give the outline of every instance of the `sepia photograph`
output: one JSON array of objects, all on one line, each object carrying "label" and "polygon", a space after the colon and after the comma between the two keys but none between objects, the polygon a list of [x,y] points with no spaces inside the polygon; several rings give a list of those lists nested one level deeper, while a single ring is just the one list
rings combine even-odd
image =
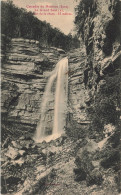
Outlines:
[{"label": "sepia photograph", "polygon": [[120,122],[121,118],[120,103],[121,97],[120,93],[121,85],[121,47],[120,43],[121,39],[121,0],[1,0],[0,4],[1,14],[1,30],[0,34],[1,42],[1,195],[121,195],[120,162]]}]

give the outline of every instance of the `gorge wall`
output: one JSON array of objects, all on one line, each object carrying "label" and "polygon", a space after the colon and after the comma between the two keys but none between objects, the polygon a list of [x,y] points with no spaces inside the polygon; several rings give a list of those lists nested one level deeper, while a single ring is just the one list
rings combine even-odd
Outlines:
[{"label": "gorge wall", "polygon": [[[80,1],[82,12],[78,12],[83,16],[81,34],[83,40],[81,43],[80,49],[72,50],[67,54],[69,57],[69,85],[68,108],[68,117],[67,132],[72,131],[74,135],[73,129],[77,129],[77,135],[79,131],[82,136],[87,132],[85,130],[90,122],[94,119],[87,116],[89,110],[91,109],[92,115],[96,112],[95,126],[101,125],[97,128],[103,131],[105,125],[110,124],[116,125],[116,119],[113,120],[114,116],[107,120],[107,116],[113,111],[106,112],[106,109],[102,112],[107,121],[102,122],[98,116],[97,111],[100,106],[104,104],[105,109],[108,103],[110,107],[113,103],[114,112],[118,116],[120,108],[119,97],[119,87],[117,88],[119,81],[119,68],[121,52],[120,51],[120,39],[119,26],[118,26],[120,17],[119,10],[120,5],[118,0],[111,1],[111,0],[96,1],[91,0],[89,4],[86,5],[86,1]],[[39,48],[39,42],[34,40],[20,39],[12,39],[7,46],[6,55],[3,55],[6,59],[2,66],[2,116],[3,124],[7,124],[8,128],[12,125],[13,129],[20,129],[20,135],[23,129],[22,124],[26,131],[35,129],[36,126],[39,119],[41,102],[47,79],[49,72],[54,68],[57,61],[65,55],[63,50],[55,48]],[[52,121],[53,109],[48,108],[48,121]],[[102,101],[106,99],[104,96],[110,97],[112,104]],[[100,120],[102,124],[98,124]],[[92,109],[94,106],[96,110]],[[101,96],[105,93],[103,97]],[[95,105],[96,102],[97,108]],[[116,84],[116,86],[112,84]]]},{"label": "gorge wall", "polygon": [[[120,170],[120,129],[120,80],[121,82],[120,75],[121,50],[120,45],[120,8],[121,6],[120,1],[116,0],[112,1],[113,0],[96,0],[98,1],[92,0],[90,1],[82,0],[79,5],[76,20],[76,22],[80,35],[83,39],[86,50],[86,58],[84,72],[84,79],[83,79],[87,96],[84,101],[86,113],[90,120],[90,125],[88,131],[88,138],[86,138],[87,143],[84,145],[79,144],[79,150],[77,151],[75,163],[77,167],[75,170],[76,180],[81,181],[86,180],[87,185],[95,185],[93,184],[102,185],[102,191],[98,194],[118,194],[120,191],[120,178],[119,174]],[[113,185],[114,189],[108,188]],[[108,187],[103,186],[106,186],[108,181]],[[112,178],[112,184],[110,183]]]},{"label": "gorge wall", "polygon": [[[113,79],[116,75],[120,68],[120,60],[121,56],[120,45],[120,2],[117,0],[111,1],[113,0],[101,0],[103,1],[97,0],[99,1],[90,1],[90,4],[85,7],[85,2],[87,1],[82,1],[82,8],[84,5],[84,11],[83,9],[82,14],[84,18],[83,24],[82,35],[86,49],[86,56],[87,62],[85,63],[84,78],[84,82],[87,89],[88,87],[88,93],[90,97],[90,101],[86,103],[90,103],[91,99],[95,97],[95,94],[99,92],[101,87],[107,84],[106,81],[107,76]],[[118,110],[120,105],[116,105]]]},{"label": "gorge wall", "polygon": [[[4,183],[4,190],[8,192],[6,189],[6,182],[11,190],[11,179],[13,182],[13,192],[21,190],[23,194],[40,194],[46,191],[45,187],[46,183],[58,183],[62,185],[47,185],[48,194],[66,194],[117,195],[120,193],[120,132],[119,124],[120,104],[120,60],[121,56],[120,47],[119,21],[120,19],[119,15],[120,4],[118,0],[89,0],[91,1],[80,0],[81,10],[81,21],[78,22],[81,26],[80,35],[83,39],[79,49],[72,50],[66,55],[63,50],[55,48],[40,48],[38,41],[23,39],[12,39],[4,57],[6,60],[2,65],[2,128],[3,140],[11,134],[11,140],[4,141],[2,155]],[[64,135],[58,139],[49,143],[44,142],[37,145],[30,137],[26,138],[25,134],[34,133],[37,123],[39,119],[41,102],[48,76],[55,66],[58,60],[68,54],[69,60],[68,82],[69,82],[67,126],[65,130],[69,136]],[[52,120],[53,109],[51,104],[48,110],[48,121]],[[15,182],[16,177],[20,178],[21,184]],[[15,138],[19,135],[19,139]]]},{"label": "gorge wall", "polygon": [[[3,61],[2,66],[2,95],[1,108],[2,114],[3,140],[7,133],[11,133],[13,137],[14,135],[19,136],[25,133],[31,132],[33,133],[35,131],[40,115],[42,97],[45,90],[45,86],[47,82],[49,74],[54,68],[59,59],[65,56],[69,55],[69,72],[67,73],[69,77],[69,83],[68,106],[68,122],[72,121],[71,125],[76,125],[78,129],[88,123],[85,113],[85,107],[84,98],[85,88],[83,82],[83,71],[85,64],[85,48],[78,49],[70,52],[69,54],[65,54],[63,50],[56,48],[39,48],[39,41],[25,39],[15,38],[17,39],[12,39],[6,47],[8,49],[2,57]],[[52,126],[54,102],[51,102],[51,104],[48,108],[48,129]],[[2,47],[2,51],[4,51],[4,47]],[[79,101],[81,97],[81,102]],[[72,122],[74,121],[77,123]]]},{"label": "gorge wall", "polygon": [[[39,42],[34,40],[20,39],[11,39],[10,46],[6,53],[6,59],[2,65],[2,94],[1,108],[2,114],[2,120],[4,125],[9,127],[11,133],[13,128],[13,133],[17,134],[18,130],[20,134],[25,132],[27,127],[27,131],[30,131],[31,129],[35,129],[40,116],[40,107],[43,93],[47,82],[47,78],[49,74],[49,72],[53,70],[59,58],[63,55],[64,51],[60,49],[54,48],[49,49],[45,48],[39,49]],[[53,110],[48,107],[48,121],[52,121],[52,114]]]}]

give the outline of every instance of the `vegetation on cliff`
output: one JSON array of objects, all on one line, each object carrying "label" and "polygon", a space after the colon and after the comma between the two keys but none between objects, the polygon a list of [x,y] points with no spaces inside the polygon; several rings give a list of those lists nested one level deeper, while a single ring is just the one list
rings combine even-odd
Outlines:
[{"label": "vegetation on cliff", "polygon": [[[103,73],[102,77],[101,74],[103,63],[103,59],[108,56],[112,56],[117,53],[118,53],[120,48],[115,49],[114,43],[118,45],[120,34],[120,4],[119,0],[111,1],[108,6],[108,11],[112,16],[108,18],[105,11],[104,15],[100,13],[99,6],[101,7],[102,5],[100,1],[90,0],[81,0],[79,4],[76,9],[76,13],[75,22],[77,28],[77,32],[81,35],[84,41],[86,49],[87,55],[87,65],[86,63],[87,68],[84,73],[85,74],[84,79],[85,84],[88,89],[93,91],[95,93],[90,96],[90,102],[87,108],[87,112],[92,122],[93,129],[99,130],[103,129],[104,125],[110,123],[114,125],[118,124],[119,120],[119,104],[120,90],[119,86],[120,80],[119,65],[121,59],[117,58],[116,63],[105,65],[109,68]],[[100,61],[94,56],[99,56],[97,55],[102,55]],[[98,17],[102,18],[102,22],[100,25]],[[103,83],[100,88],[100,81],[102,82],[103,79]],[[102,29],[102,32],[98,32],[98,29]],[[93,86],[95,86],[95,90],[92,90]],[[95,27],[97,23],[97,28]]]},{"label": "vegetation on cliff", "polygon": [[[117,36],[119,40],[120,38],[120,23],[121,19],[120,12],[120,1],[118,0],[114,0],[112,3],[112,0],[110,0],[110,4],[108,8],[111,13],[112,11],[112,16],[113,16],[112,20],[111,20],[106,24],[105,28],[106,36],[105,43],[103,47],[103,51],[108,55],[111,54],[108,50],[112,49],[112,45],[117,38]],[[95,16],[99,15],[99,10],[97,9],[99,2],[94,0],[81,0],[79,4],[75,9],[76,15],[75,19],[75,23],[78,35],[79,34],[81,34],[83,41],[84,39],[85,27],[85,23],[87,19],[87,18],[91,17],[90,18],[94,19]],[[89,23],[90,31],[90,38],[92,34],[93,24],[91,27]]]},{"label": "vegetation on cliff", "polygon": [[78,34],[81,34],[83,41],[84,39],[84,29],[85,21],[88,16],[92,16],[91,17],[95,15],[96,13],[96,1],[94,0],[81,0],[79,4],[75,9],[76,14],[75,21],[76,29]]},{"label": "vegetation on cliff", "polygon": [[97,93],[96,93],[94,98],[90,105],[87,108],[88,115],[90,118],[92,122],[92,129],[94,129],[99,132],[100,131],[104,128],[104,126],[108,124],[112,124],[116,126],[119,124],[120,110],[120,90],[119,86],[120,76],[119,71],[115,71],[115,72],[113,77],[109,76],[105,76],[105,77],[101,86]]},{"label": "vegetation on cliff", "polygon": [[66,35],[56,28],[53,28],[50,24],[45,21],[41,21],[34,16],[34,13],[30,12],[27,12],[25,9],[16,7],[13,3],[12,1],[3,2],[2,0],[1,5],[1,27],[2,25],[1,33],[9,37],[14,38],[24,38],[37,40],[40,42],[40,46],[52,46],[61,48],[65,50],[68,50],[72,48],[76,48],[79,47],[80,44],[78,39],[76,35],[73,38],[71,34],[67,35]]},{"label": "vegetation on cliff", "polygon": [[[121,58],[120,45],[120,5],[121,5],[119,0],[111,0],[107,1],[103,0],[102,1],[98,0],[81,0],[79,4],[76,9],[76,15],[75,22],[77,29],[79,35],[81,35],[85,45],[86,51],[86,60],[84,74],[84,80],[85,86],[88,96],[87,100],[85,101],[86,105],[86,112],[90,121],[90,126],[88,130],[88,135],[87,142],[86,146],[81,147],[80,143],[80,148],[75,159],[76,169],[74,169],[77,181],[82,181],[86,179],[87,185],[91,185],[95,184],[104,186],[105,181],[111,182],[110,181],[109,173],[113,179],[113,181],[117,186],[117,193],[120,192],[119,176],[120,168],[120,148],[120,102],[120,62]],[[116,194],[112,191],[106,193],[106,189],[100,194]]]}]

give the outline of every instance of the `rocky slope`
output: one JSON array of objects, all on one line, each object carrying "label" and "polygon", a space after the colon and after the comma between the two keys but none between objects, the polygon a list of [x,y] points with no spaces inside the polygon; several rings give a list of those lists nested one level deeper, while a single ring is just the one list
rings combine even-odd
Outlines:
[{"label": "rocky slope", "polygon": [[[18,141],[14,140],[5,145],[2,151],[2,194],[21,195],[32,195],[34,194],[39,195],[43,194],[52,195],[52,194],[61,195],[65,194],[69,195],[78,194],[76,195],[85,194],[83,195],[89,194],[93,195],[98,194],[102,195],[106,194],[111,195],[118,195],[117,186],[115,181],[114,176],[116,177],[115,172],[110,169],[106,170],[99,166],[99,160],[96,160],[97,154],[100,150],[103,153],[105,150],[106,144],[106,140],[97,144],[88,140],[80,139],[76,142],[71,140],[67,136],[63,135],[62,137],[48,143],[44,142],[40,144],[36,144],[30,137],[20,137]],[[88,174],[88,180],[79,180],[85,177],[85,173],[80,175],[80,168],[78,171],[76,167],[75,160],[76,154],[81,146],[80,152],[78,152],[79,157],[85,147],[92,155],[96,153],[95,160],[92,165],[96,167],[96,172],[92,171],[91,178]],[[86,161],[87,160],[86,156],[82,156],[84,162],[86,167],[87,162]],[[104,175],[101,178],[100,174]],[[109,139],[107,143],[109,145]],[[76,177],[78,172],[78,178]],[[98,167],[100,170],[99,172]]]}]

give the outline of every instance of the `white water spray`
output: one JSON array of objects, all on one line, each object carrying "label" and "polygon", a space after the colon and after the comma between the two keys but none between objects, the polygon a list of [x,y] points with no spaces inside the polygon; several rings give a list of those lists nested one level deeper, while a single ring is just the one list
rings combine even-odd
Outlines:
[{"label": "white water spray", "polygon": [[[48,141],[55,139],[61,136],[62,133],[64,133],[64,127],[66,124],[66,115],[67,107],[68,87],[68,61],[67,57],[65,58],[64,58],[58,62],[55,68],[51,73],[50,77],[48,80],[43,97],[41,105],[41,113],[40,120],[37,126],[36,133],[34,137],[34,140],[37,142],[42,142],[43,140]],[[53,123],[52,128],[51,135],[48,135],[47,132],[48,125],[47,116],[49,105],[53,100],[54,102],[54,110]],[[54,93],[52,93],[52,88],[53,88],[56,83],[56,85]]]}]

